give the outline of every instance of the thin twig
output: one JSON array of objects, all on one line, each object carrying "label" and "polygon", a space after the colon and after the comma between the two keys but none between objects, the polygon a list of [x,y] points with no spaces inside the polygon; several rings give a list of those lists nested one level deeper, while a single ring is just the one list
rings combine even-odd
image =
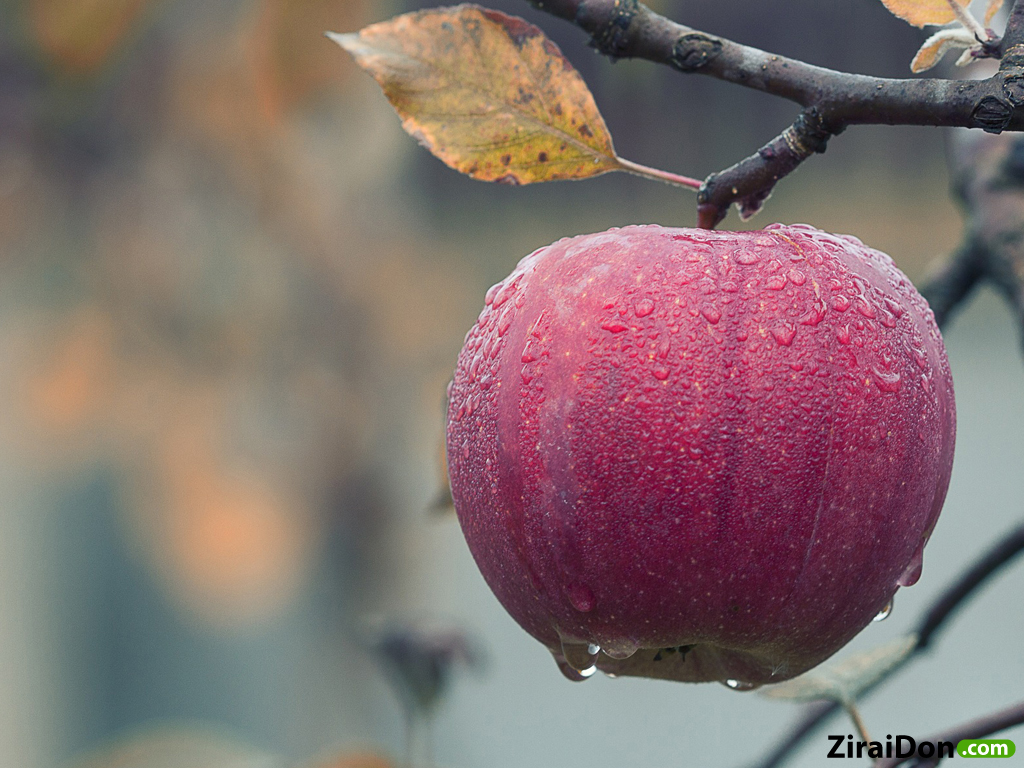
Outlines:
[{"label": "thin twig", "polygon": [[843,703],[844,708],[853,722],[855,728],[858,733],[861,740],[870,743],[871,740],[865,723],[855,702],[851,701]]},{"label": "thin twig", "polygon": [[[979,559],[942,592],[925,613],[917,627],[918,641],[910,655],[884,678],[867,689],[866,693],[885,681],[912,659],[924,652],[938,632],[977,589],[1024,551],[1024,523],[1007,533],[981,555]],[[843,707],[831,702],[811,704],[802,718],[771,752],[755,765],[756,768],[777,768],[783,765],[806,739]]]},{"label": "thin twig", "polygon": [[[935,743],[950,742],[956,745],[960,740],[981,738],[1017,725],[1024,724],[1024,701],[1006,708],[953,727],[917,741],[920,743],[925,741]],[[884,758],[877,761],[872,768],[894,768],[911,759],[919,760],[915,765],[920,768],[937,765],[940,760],[936,759],[922,761],[913,756],[899,758]]]},{"label": "thin twig", "polygon": [[[878,78],[832,70],[750,47],[679,24],[651,11],[636,0],[529,0],[535,7],[576,24],[591,35],[591,45],[612,58],[638,57],[664,64],[683,72],[707,75],[794,101],[804,108],[803,117],[813,113],[818,141],[765,157],[760,153],[706,179],[698,202],[702,224],[717,223],[734,202],[749,214],[760,207],[777,181],[814,153],[823,151],[826,139],[855,124],[875,124],[979,127],[991,133],[1024,129],[1024,75],[1024,0],[1015,0],[1003,41],[992,50],[1003,57],[999,73],[985,80],[907,79]],[[781,146],[796,132],[799,121],[764,149]]]}]

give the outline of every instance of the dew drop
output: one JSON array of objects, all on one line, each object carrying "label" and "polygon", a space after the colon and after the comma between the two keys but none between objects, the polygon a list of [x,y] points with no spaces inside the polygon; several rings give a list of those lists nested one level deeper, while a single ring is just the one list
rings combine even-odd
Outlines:
[{"label": "dew drop", "polygon": [[921,374],[920,379],[921,386],[925,393],[930,395],[932,390],[929,377],[925,374]]},{"label": "dew drop", "polygon": [[874,319],[877,315],[875,308],[870,304],[867,301],[864,297],[858,297],[855,303],[858,312],[866,318],[870,319]]},{"label": "dew drop", "polygon": [[771,331],[773,337],[777,343],[783,346],[791,346],[796,334],[796,329],[787,325],[775,326]]},{"label": "dew drop", "polygon": [[917,551],[904,571],[897,580],[898,585],[902,587],[914,586],[920,578],[923,568],[923,547]]},{"label": "dew drop", "polygon": [[850,331],[848,326],[842,326],[837,329],[837,338],[839,342],[845,345],[850,344],[851,340],[851,336]]},{"label": "dew drop", "polygon": [[583,671],[578,671],[571,666],[560,652],[552,650],[551,653],[561,673],[569,680],[575,682],[581,682],[586,680],[596,672],[596,665]]},{"label": "dew drop", "polygon": [[721,318],[721,312],[716,308],[712,306],[705,306],[699,311],[710,324],[717,324]]},{"label": "dew drop", "polygon": [[928,366],[927,358],[924,350],[916,347],[911,348],[912,357],[915,363],[921,370],[925,370]]},{"label": "dew drop", "polygon": [[611,658],[618,660],[628,659],[636,653],[639,646],[634,642],[627,640],[606,644],[603,648],[604,653]]},{"label": "dew drop", "polygon": [[638,302],[635,307],[635,313],[638,318],[642,318],[651,314],[654,309],[654,301],[645,298]]},{"label": "dew drop", "polygon": [[654,369],[653,373],[653,377],[661,381],[665,381],[669,376],[669,372],[667,368],[662,367],[658,367]]},{"label": "dew drop", "polygon": [[757,252],[753,250],[743,249],[736,252],[734,256],[737,263],[744,265],[751,265],[757,262],[759,259]]},{"label": "dew drop", "polygon": [[503,284],[502,281],[491,286],[487,291],[485,295],[485,306],[491,306],[493,302],[494,298],[498,291],[502,288]]},{"label": "dew drop", "polygon": [[567,591],[570,602],[576,610],[585,613],[591,611],[595,606],[595,599],[593,593],[586,585],[575,582],[568,587]]},{"label": "dew drop", "polygon": [[831,305],[833,310],[840,312],[845,312],[850,306],[850,300],[845,296],[839,295],[834,297]]},{"label": "dew drop", "polygon": [[786,285],[787,279],[784,275],[777,275],[768,279],[765,284],[769,290],[778,291],[783,289]]},{"label": "dew drop", "polygon": [[797,269],[791,269],[788,273],[788,278],[795,286],[801,286],[805,284],[807,278],[803,272]]},{"label": "dew drop", "polygon": [[599,646],[589,643],[581,643],[563,640],[561,644],[562,656],[572,669],[584,677],[588,677],[596,671],[596,659],[601,650]]},{"label": "dew drop", "polygon": [[612,333],[620,333],[628,330],[628,326],[616,321],[607,321],[601,324],[601,328]]},{"label": "dew drop", "polygon": [[745,691],[749,691],[758,687],[757,685],[751,683],[730,678],[723,681],[721,683],[732,690]]},{"label": "dew drop", "polygon": [[904,313],[904,309],[900,305],[900,304],[892,299],[887,297],[884,300],[885,305],[895,318],[898,319],[902,317]]},{"label": "dew drop", "polygon": [[881,391],[889,393],[895,393],[899,391],[901,386],[901,377],[899,373],[883,371],[875,367],[872,372],[874,375],[876,384]]},{"label": "dew drop", "polygon": [[878,622],[883,621],[891,615],[893,607],[893,599],[890,599],[889,601],[882,609],[873,619],[874,622]]}]

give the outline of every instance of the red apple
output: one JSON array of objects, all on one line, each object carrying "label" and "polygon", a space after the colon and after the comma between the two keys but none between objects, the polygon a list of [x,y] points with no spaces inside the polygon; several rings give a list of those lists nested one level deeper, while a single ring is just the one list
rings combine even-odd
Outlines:
[{"label": "red apple", "polygon": [[955,430],[954,390],[942,340],[927,303],[887,256],[851,237],[830,235],[807,226],[774,225],[752,233],[637,226],[562,240],[525,257],[507,279],[493,287],[458,359],[448,407],[447,448],[453,498],[467,542],[487,583],[514,619],[551,651],[568,677],[580,680],[595,670],[684,681],[720,681],[741,689],[794,677],[832,655],[889,605],[896,590],[919,579],[924,548],[940,512],[951,472]]}]

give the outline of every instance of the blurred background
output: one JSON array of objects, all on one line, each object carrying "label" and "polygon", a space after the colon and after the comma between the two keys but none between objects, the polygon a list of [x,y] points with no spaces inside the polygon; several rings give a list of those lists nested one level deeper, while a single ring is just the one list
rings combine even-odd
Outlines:
[{"label": "blurred background", "polygon": [[[319,766],[385,768],[404,759],[404,707],[381,661],[433,652],[462,663],[433,723],[434,762],[449,767],[742,765],[764,750],[797,713],[788,706],[722,688],[600,678],[578,685],[563,680],[547,652],[509,619],[478,576],[454,517],[443,508],[443,396],[464,334],[477,317],[484,292],[525,254],[560,237],[631,223],[694,224],[693,194],[616,173],[591,181],[514,189],[472,181],[447,169],[407,137],[377,88],[322,31],[349,31],[429,3],[409,0],[1,0],[0,5],[0,731],[0,764],[21,767]],[[864,631],[853,647],[875,646],[910,628],[929,599],[980,549],[1024,514],[1024,376],[1017,333],[1000,301],[983,290],[947,333],[959,403],[959,441],[952,488],[918,585],[899,594],[893,617]],[[941,130],[855,127],[784,183],[752,226],[799,221],[850,234],[890,253],[915,281],[960,238],[960,218],[948,197]],[[589,82],[624,158],[701,178],[755,151],[795,119],[795,106],[744,89],[638,62],[612,64],[588,48],[584,34],[518,0],[486,0],[489,6],[527,17],[548,31]],[[1024,568],[1017,567],[971,604],[933,652],[864,704],[864,718],[874,731],[921,735],[1012,702],[1024,681],[1019,644]],[[924,34],[889,15],[877,0],[654,0],[651,7],[698,28],[824,66],[902,77]],[[796,765],[818,766],[829,745],[824,735],[810,741]]]}]

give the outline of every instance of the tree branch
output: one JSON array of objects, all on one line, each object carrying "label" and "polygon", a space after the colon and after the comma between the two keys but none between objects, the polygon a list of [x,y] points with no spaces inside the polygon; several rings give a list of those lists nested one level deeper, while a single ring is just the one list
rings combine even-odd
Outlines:
[{"label": "tree branch", "polygon": [[940,324],[946,321],[954,310],[980,281],[987,280],[1003,293],[1016,317],[1024,339],[1024,137],[1017,135],[994,136],[980,134],[960,137],[951,151],[950,163],[954,194],[965,213],[965,232],[963,242],[949,260],[921,287],[921,292],[930,302]]},{"label": "tree branch", "polygon": [[[828,138],[855,124],[873,124],[977,127],[991,133],[1024,129],[1024,61],[1024,0],[1015,0],[1002,44],[1003,58],[999,73],[985,80],[902,79],[880,78],[840,72],[769,53],[696,30],[658,15],[636,0],[529,0],[535,7],[576,24],[591,35],[591,45],[612,58],[641,57],[685,72],[702,74],[792,100],[805,109],[798,121],[757,154],[720,173],[708,177],[700,193],[700,218],[704,227],[721,220],[732,203],[740,203],[741,212],[759,209],[776,182],[812,154],[823,151]],[[813,126],[813,141],[805,142],[811,135],[800,132]],[[798,139],[792,147],[787,140]]]},{"label": "tree branch", "polygon": [[[960,740],[981,738],[1020,724],[1024,724],[1024,702],[1020,702],[1009,707],[948,729],[920,740],[936,743],[943,741],[952,742],[955,746]],[[939,764],[939,759],[926,759],[907,756],[903,758],[884,758],[875,762],[873,768],[893,768],[915,758],[915,768],[928,768]]]},{"label": "tree branch", "polygon": [[[889,678],[904,665],[928,649],[933,638],[957,611],[978,589],[1003,567],[1024,551],[1024,524],[1020,524],[1003,536],[957,579],[944,590],[925,613],[916,630],[918,641],[910,655],[884,678],[866,690],[871,690]],[[755,764],[755,768],[778,768],[784,764],[798,747],[833,715],[842,710],[842,706],[834,702],[811,704],[802,718],[768,755]]]}]

